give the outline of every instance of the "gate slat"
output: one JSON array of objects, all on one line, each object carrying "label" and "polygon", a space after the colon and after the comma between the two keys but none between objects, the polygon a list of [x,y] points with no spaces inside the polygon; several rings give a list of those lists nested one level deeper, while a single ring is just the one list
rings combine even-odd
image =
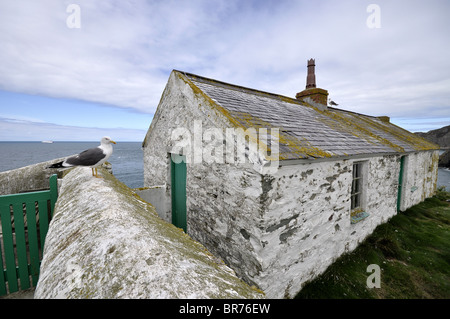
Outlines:
[{"label": "gate slat", "polygon": [[50,191],[49,189],[50,197],[50,218],[54,217],[53,216],[54,209],[58,196],[57,176],[56,174],[55,174],[50,177],[49,181]]},{"label": "gate slat", "polygon": [[9,293],[18,291],[18,287],[17,278],[14,248],[11,220],[10,206],[3,203],[0,211],[1,215],[0,217],[2,223],[3,241],[5,257],[6,275],[6,279],[9,285]]},{"label": "gate slat", "polygon": [[0,296],[5,294],[7,293],[6,288],[5,272],[4,271],[3,260],[1,250],[2,245],[2,241],[0,239]]},{"label": "gate slat", "polygon": [[[0,296],[5,294],[7,293],[6,284],[6,273],[5,269],[6,267],[3,260],[3,252],[2,254],[4,248],[3,239],[3,234],[0,238],[0,289]],[[6,209],[6,205],[2,205],[0,202],[0,229],[2,229],[2,219],[3,221],[2,215],[2,211]],[[8,207],[8,213],[9,211],[9,205]]]},{"label": "gate slat", "polygon": [[20,282],[20,289],[23,290],[30,288],[30,285],[28,269],[27,250],[25,232],[24,216],[23,207],[23,202],[24,201],[20,200],[13,203],[14,218],[14,222],[16,239],[16,250]]},{"label": "gate slat", "polygon": [[48,229],[49,225],[48,214],[47,204],[47,200],[39,200],[38,203],[39,215],[40,239],[41,243],[41,247],[43,248],[45,244],[45,239]]},{"label": "gate slat", "polygon": [[26,202],[26,207],[28,234],[28,243],[30,259],[30,273],[32,277],[32,285],[35,286],[37,285],[40,267],[39,262],[40,264],[39,250],[37,230],[36,216],[37,210],[36,212],[35,202],[34,200]]}]

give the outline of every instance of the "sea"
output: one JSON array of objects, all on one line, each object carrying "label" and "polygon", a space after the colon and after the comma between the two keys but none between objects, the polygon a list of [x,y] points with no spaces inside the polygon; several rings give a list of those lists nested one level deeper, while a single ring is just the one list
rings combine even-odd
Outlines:
[{"label": "sea", "polygon": [[[76,154],[86,149],[98,146],[99,142],[55,142],[51,143],[33,142],[0,142],[0,172],[18,168],[67,156]],[[141,146],[142,142],[119,142],[114,146],[114,152],[108,161],[112,164],[112,169],[115,177],[131,188],[136,188],[143,187],[143,151]],[[444,186],[450,192],[450,170],[445,168],[439,168],[437,186]]]},{"label": "sea", "polygon": [[[33,142],[0,142],[0,172],[14,169],[34,164],[72,155],[77,154],[89,148],[98,146],[100,142],[55,142],[51,143]],[[114,176],[129,187],[134,188],[143,187],[143,151],[141,146],[142,142],[118,142],[113,146],[114,150],[112,155],[107,161],[111,163]]]}]

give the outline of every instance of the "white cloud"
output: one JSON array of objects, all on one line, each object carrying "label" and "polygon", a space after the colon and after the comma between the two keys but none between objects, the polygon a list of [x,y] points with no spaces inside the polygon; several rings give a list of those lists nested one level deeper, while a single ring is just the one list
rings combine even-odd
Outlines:
[{"label": "white cloud", "polygon": [[[138,36],[142,35],[146,25],[133,25],[133,16],[124,14],[107,5],[96,2],[97,8],[90,2],[84,2],[80,5],[81,10],[82,25],[81,29],[69,29],[66,25],[66,6],[61,1],[49,1],[43,2],[30,1],[12,4],[11,2],[1,4],[0,18],[2,22],[0,39],[4,46],[0,53],[0,85],[1,89],[58,97],[67,97],[105,103],[125,107],[131,107],[151,113],[154,109],[154,96],[162,93],[164,76],[151,70],[139,69],[139,61],[133,63],[133,52]],[[23,22],[17,25],[17,21]]]},{"label": "white cloud", "polygon": [[[316,58],[317,85],[328,90],[331,96],[341,107],[364,113],[402,117],[445,116],[450,106],[448,71],[450,67],[448,33],[450,24],[447,17],[450,7],[449,1],[376,1],[381,9],[381,29],[369,29],[366,24],[368,1],[193,1],[66,1],[50,0],[42,1],[2,1],[0,5],[0,89],[56,97],[71,98],[104,103],[151,113],[155,110],[171,69],[179,69],[224,81],[291,96],[304,88],[306,75],[306,60],[312,57]],[[81,9],[81,29],[68,29],[66,8],[71,3],[78,3]]]}]

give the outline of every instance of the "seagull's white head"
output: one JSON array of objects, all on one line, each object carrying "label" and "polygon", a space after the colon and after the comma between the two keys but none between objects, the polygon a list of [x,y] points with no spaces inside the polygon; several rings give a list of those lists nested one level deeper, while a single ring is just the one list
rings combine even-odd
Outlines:
[{"label": "seagull's white head", "polygon": [[101,144],[109,144],[111,143],[116,144],[116,142],[112,140],[109,136],[104,136],[101,140]]}]

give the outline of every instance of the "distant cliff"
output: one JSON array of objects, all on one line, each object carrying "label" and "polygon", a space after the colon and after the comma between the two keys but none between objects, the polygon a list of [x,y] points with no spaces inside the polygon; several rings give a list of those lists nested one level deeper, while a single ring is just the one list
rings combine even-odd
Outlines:
[{"label": "distant cliff", "polygon": [[439,167],[443,167],[450,168],[450,150],[447,150],[445,153],[441,154],[439,160],[439,164],[438,162]]},{"label": "distant cliff", "polygon": [[439,145],[442,149],[450,149],[450,125],[438,129],[429,131],[425,133],[423,132],[418,132],[414,134],[416,134],[423,138],[427,139],[427,140]]}]

